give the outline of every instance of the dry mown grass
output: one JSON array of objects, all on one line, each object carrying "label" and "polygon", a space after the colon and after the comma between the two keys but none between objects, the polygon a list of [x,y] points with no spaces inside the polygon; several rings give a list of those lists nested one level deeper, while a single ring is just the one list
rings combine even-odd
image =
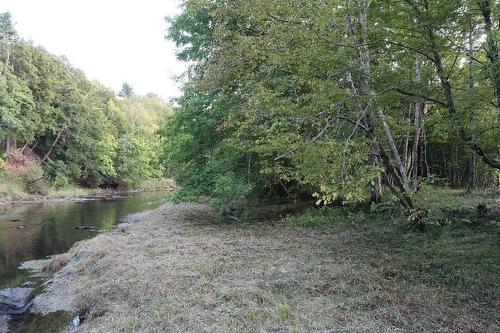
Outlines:
[{"label": "dry mown grass", "polygon": [[[373,234],[363,226],[351,229],[305,228],[282,225],[229,225],[217,223],[206,206],[191,204],[175,205],[169,204],[151,213],[142,221],[110,234],[104,234],[76,245],[70,252],[74,259],[56,275],[52,289],[75,298],[74,307],[86,319],[77,332],[491,332],[498,331],[498,300],[489,285],[484,287],[484,299],[459,299],[443,286],[428,284],[424,279],[407,277],[393,261],[401,260],[400,251],[384,242],[385,231]],[[65,260],[60,259],[55,267]]]}]

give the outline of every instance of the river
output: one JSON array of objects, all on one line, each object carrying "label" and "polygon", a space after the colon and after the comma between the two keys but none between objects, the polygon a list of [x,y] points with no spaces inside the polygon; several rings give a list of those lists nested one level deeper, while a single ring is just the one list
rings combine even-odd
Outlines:
[{"label": "river", "polygon": [[[166,202],[165,193],[141,193],[112,198],[77,202],[50,202],[9,206],[0,206],[0,289],[40,283],[27,271],[19,269],[19,265],[25,261],[46,258],[51,255],[66,252],[75,242],[95,236],[98,232],[109,231],[126,216],[133,213],[154,209]],[[61,313],[43,317],[29,314],[13,319],[10,324],[12,332],[48,332],[61,330],[67,324],[68,314]],[[96,227],[92,229],[83,230],[76,228],[80,226]]]}]

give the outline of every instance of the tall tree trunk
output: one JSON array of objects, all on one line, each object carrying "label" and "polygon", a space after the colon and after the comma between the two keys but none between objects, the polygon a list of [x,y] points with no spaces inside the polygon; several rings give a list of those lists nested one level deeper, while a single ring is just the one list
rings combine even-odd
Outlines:
[{"label": "tall tree trunk", "polygon": [[[412,164],[412,187],[414,192],[416,192],[418,188],[418,175],[419,169],[418,152],[419,144],[421,133],[421,125],[423,117],[425,113],[424,111],[425,105],[422,100],[418,100],[415,104],[414,123],[414,134],[412,150],[411,156]],[[421,81],[420,68],[420,64],[418,59],[415,64],[415,81],[418,85]]]},{"label": "tall tree trunk", "polygon": [[[475,121],[474,102],[474,94],[475,96],[474,88],[473,49],[473,27],[471,22],[471,25],[468,38],[469,56],[468,64],[469,68],[468,78],[469,84],[469,99],[470,103],[468,112],[469,114],[469,120],[472,125]],[[471,191],[475,188],[476,184],[476,155],[474,151],[470,151],[468,157],[467,186],[467,191]]]},{"label": "tall tree trunk", "polygon": [[12,156],[11,151],[13,144],[11,139],[7,137],[5,140],[4,144],[5,146],[5,157],[7,162],[12,161]]},{"label": "tall tree trunk", "polygon": [[[356,59],[361,69],[361,73],[355,84],[353,77],[348,69],[346,73],[346,78],[355,94],[358,95],[358,87],[364,95],[368,96],[364,106],[359,99],[356,104],[356,108],[360,115],[360,119],[369,130],[373,132],[369,112],[371,111],[373,102],[370,81],[370,55],[368,47],[364,47],[361,51],[356,51]],[[349,9],[352,8],[353,2],[345,0],[345,6],[347,9],[346,17],[347,29],[347,35],[352,38],[357,34],[356,17],[362,30],[362,36],[359,42],[363,45],[363,38],[367,36],[366,25],[366,5],[365,0],[355,1],[357,15],[352,14]],[[370,192],[370,202],[380,202],[382,195],[381,176],[380,174]],[[375,166],[382,162],[377,156],[370,155],[369,163]],[[372,149],[378,151],[378,144],[374,142]],[[367,134],[369,137],[373,134]]]},{"label": "tall tree trunk", "polygon": [[421,133],[421,119],[424,113],[423,110],[424,104],[418,101],[415,106],[414,134],[412,150],[411,156],[412,164],[412,188],[415,193],[418,188],[419,161],[418,157],[419,145]]},{"label": "tall tree trunk", "polygon": [[8,161],[10,157],[11,142],[11,140],[10,138],[6,138],[4,143],[5,149],[5,154]]},{"label": "tall tree trunk", "polygon": [[[402,161],[406,174],[411,170],[411,166],[412,162],[411,157],[408,152],[409,145],[410,139],[409,140],[410,134],[410,132],[408,128],[406,128],[404,137],[403,142],[403,146]],[[405,127],[407,127],[406,124],[411,122],[411,110],[412,108],[411,103],[408,112],[408,116],[407,116],[405,111],[403,117],[403,122],[405,123]]]},{"label": "tall tree trunk", "polygon": [[[360,85],[363,93],[368,97],[364,109],[365,115],[363,121],[368,128],[372,129],[373,125],[369,114],[373,107],[373,97],[374,93],[372,89],[371,82],[370,51],[366,43],[368,39],[367,24],[367,11],[368,3],[362,0],[360,5],[358,2],[358,19],[361,33],[360,44],[364,44],[358,57],[358,61],[360,65],[361,71]],[[380,174],[371,190],[371,200],[374,202],[380,202],[382,195],[381,177]],[[374,155],[373,162],[374,166],[379,163],[379,159]],[[350,30],[354,33],[354,25]]]},{"label": "tall tree trunk", "polygon": [[423,143],[421,146],[422,151],[421,155],[423,158],[423,163],[425,166],[425,174],[427,179],[430,179],[431,175],[431,171],[429,165],[428,157],[428,153],[427,136],[425,126],[425,117],[423,117],[422,120],[422,137]]},{"label": "tall tree trunk", "polygon": [[497,108],[500,108],[500,54],[499,54],[497,37],[498,31],[497,32],[498,27],[494,27],[494,25],[491,17],[492,15],[492,8],[493,2],[490,0],[480,0],[476,3],[478,3],[484,20],[487,42],[487,55],[490,62],[490,75],[495,92],[496,98]]},{"label": "tall tree trunk", "polygon": [[383,125],[387,138],[389,145],[393,154],[393,157],[396,163],[396,166],[398,171],[398,175],[400,179],[404,189],[407,193],[409,190],[409,184],[405,168],[401,160],[400,155],[397,148],[393,138],[392,132],[388,123],[387,122],[384,114],[382,108],[379,108],[378,113]]},{"label": "tall tree trunk", "polygon": [[[393,194],[397,197],[402,206],[407,209],[413,209],[414,205],[412,200],[407,190],[406,191],[400,177],[397,176],[397,171],[388,154],[382,144],[377,141],[377,153],[381,160],[382,164],[385,168],[384,172],[383,177],[385,183]],[[374,133],[372,128],[370,132],[370,138],[376,141],[377,139]],[[391,176],[394,176],[396,186],[395,187],[391,181]]]},{"label": "tall tree trunk", "polygon": [[[354,1],[356,8],[356,16],[359,29],[359,34],[356,30],[354,20],[348,9],[347,13],[348,35],[351,36],[358,34],[359,38],[358,42],[360,46],[357,50],[356,57],[359,65],[360,71],[359,83],[361,96],[367,96],[363,106],[358,106],[358,110],[362,115],[362,120],[368,136],[374,143],[373,148],[381,164],[385,170],[383,176],[384,181],[390,190],[397,197],[401,204],[406,209],[413,209],[414,205],[408,193],[408,183],[405,184],[398,175],[399,172],[392,162],[384,147],[378,138],[375,131],[371,114],[374,110],[374,99],[375,93],[371,84],[370,51],[368,44],[367,12],[369,1],[365,0]],[[395,176],[396,187],[390,181],[391,175]],[[346,9],[353,3],[346,0]],[[375,186],[372,192],[379,190],[380,187]]]},{"label": "tall tree trunk", "polygon": [[[380,175],[379,174],[372,188],[370,194],[370,202],[372,202],[377,203],[381,201],[382,197],[382,176]],[[373,162],[373,166],[376,166],[380,164],[379,160],[376,156]]]}]

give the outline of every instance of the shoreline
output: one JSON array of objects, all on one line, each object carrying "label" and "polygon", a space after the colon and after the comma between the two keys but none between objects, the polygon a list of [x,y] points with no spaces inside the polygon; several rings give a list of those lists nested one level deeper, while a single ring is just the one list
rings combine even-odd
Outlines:
[{"label": "shoreline", "polygon": [[[440,270],[422,272],[419,263],[411,255],[417,251],[424,251],[418,238],[411,242],[396,242],[402,231],[385,220],[367,221],[364,228],[354,227],[348,223],[309,228],[286,224],[223,224],[208,205],[168,203],[160,207],[137,216],[132,223],[120,225],[112,231],[77,243],[67,252],[53,257],[44,270],[51,275],[46,290],[35,298],[34,312],[46,313],[63,310],[80,317],[81,325],[70,332],[115,332],[119,331],[150,332],[222,331],[226,332],[355,330],[362,326],[367,332],[410,331],[493,331],[497,323],[491,320],[496,306],[486,307],[477,301],[474,293],[466,294],[467,301],[457,308],[454,298],[479,286],[493,292],[494,286],[487,273],[458,294],[453,284],[438,280],[442,287],[438,293],[434,284],[425,282],[439,278]],[[493,241],[477,243],[476,252],[482,246],[481,253],[492,253]],[[447,253],[434,259],[439,267],[447,263]],[[415,282],[411,274],[424,274],[424,278]],[[458,237],[454,246],[469,246]],[[441,249],[440,241],[427,245]],[[480,313],[475,310],[481,305],[484,311]],[[456,249],[452,246],[449,253],[456,253]],[[398,250],[387,253],[387,248]],[[405,319],[396,322],[393,318]]]},{"label": "shoreline", "polygon": [[[29,271],[33,274],[43,276],[45,281],[45,287],[43,292],[37,295],[34,299],[33,306],[29,311],[37,315],[47,315],[61,311],[69,313],[73,316],[82,316],[78,300],[83,294],[80,289],[80,294],[71,289],[80,284],[73,282],[70,278],[85,278],[84,274],[75,274],[77,269],[79,271],[78,265],[91,258],[91,256],[102,249],[102,245],[117,237],[122,239],[130,237],[130,230],[135,224],[147,223],[164,216],[163,210],[167,207],[183,206],[183,208],[188,207],[189,212],[192,208],[204,210],[202,219],[211,218],[212,214],[211,209],[206,206],[199,204],[176,204],[168,203],[158,208],[142,212],[130,214],[124,222],[118,224],[110,231],[99,234],[91,238],[80,241],[76,243],[66,252],[53,255],[48,259],[35,260],[24,262],[21,266],[21,268]],[[144,192],[157,192],[161,190],[154,190],[150,191],[136,191],[133,193]],[[104,243],[100,242],[105,239]]]},{"label": "shoreline", "polygon": [[81,202],[85,201],[98,200],[106,197],[97,197],[99,196],[91,197],[82,197],[76,196],[74,197],[58,197],[54,198],[48,197],[35,198],[31,200],[0,200],[0,206],[13,206],[24,205],[44,203],[48,203],[71,202]]},{"label": "shoreline", "polygon": [[[122,192],[121,199],[114,200],[95,198],[78,198],[80,199],[93,200],[87,203],[47,204],[24,205],[0,207],[0,211],[6,232],[1,234],[0,241],[5,252],[10,254],[15,261],[5,264],[3,255],[0,265],[7,274],[2,276],[2,289],[14,288],[34,288],[37,295],[43,290],[46,282],[52,279],[41,269],[49,263],[52,256],[66,253],[71,245],[100,233],[109,232],[122,227],[123,223],[133,223],[166,201],[165,197],[168,193],[160,192],[137,193],[140,191],[134,191],[126,194]],[[14,331],[23,327],[36,327],[36,325],[44,325],[57,320],[58,316],[50,314],[49,318],[34,313],[32,314],[27,313],[22,316],[12,316],[9,324]],[[40,237],[43,232],[43,228],[48,224],[43,221],[49,221],[51,227],[58,230],[62,227],[66,231],[58,233],[60,241],[46,236]],[[54,246],[46,249],[42,252],[37,252],[37,246],[35,242],[30,242],[30,235],[35,235],[43,244],[53,242]],[[74,231],[73,225],[96,225],[96,228],[90,234],[86,230],[80,231]],[[23,244],[29,254],[24,256],[24,252],[15,257],[16,244]],[[109,222],[111,217],[113,224],[98,222],[101,217]],[[16,238],[15,244],[8,243],[8,239]],[[76,197],[63,199],[75,201]],[[58,217],[59,212],[63,212],[63,218]],[[36,218],[38,212],[44,217]],[[4,298],[0,297],[0,302],[4,302]],[[110,228],[102,228],[105,224]],[[65,224],[71,225],[68,229]],[[0,328],[0,332],[6,331]]]},{"label": "shoreline", "polygon": [[[151,188],[128,190],[119,191],[121,190],[101,189],[82,189],[82,191],[82,195],[40,196],[35,196],[31,199],[15,200],[5,200],[0,198],[0,207],[10,206],[14,206],[45,203],[53,203],[76,202],[84,202],[96,200],[117,199],[131,194],[138,193],[170,192],[175,191],[175,186],[169,186],[164,188]],[[86,190],[88,194],[83,194]]]}]

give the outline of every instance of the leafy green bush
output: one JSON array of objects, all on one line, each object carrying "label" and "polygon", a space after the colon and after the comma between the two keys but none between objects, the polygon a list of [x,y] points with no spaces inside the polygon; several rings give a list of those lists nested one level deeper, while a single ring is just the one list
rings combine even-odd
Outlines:
[{"label": "leafy green bush", "polygon": [[52,185],[58,189],[69,187],[70,183],[68,179],[65,175],[59,174],[55,177],[55,178],[52,183]]},{"label": "leafy green bush", "polygon": [[70,183],[69,178],[67,165],[64,162],[59,160],[56,161],[48,160],[44,167],[44,178],[48,181],[50,185],[55,187],[58,189],[68,187]]}]

